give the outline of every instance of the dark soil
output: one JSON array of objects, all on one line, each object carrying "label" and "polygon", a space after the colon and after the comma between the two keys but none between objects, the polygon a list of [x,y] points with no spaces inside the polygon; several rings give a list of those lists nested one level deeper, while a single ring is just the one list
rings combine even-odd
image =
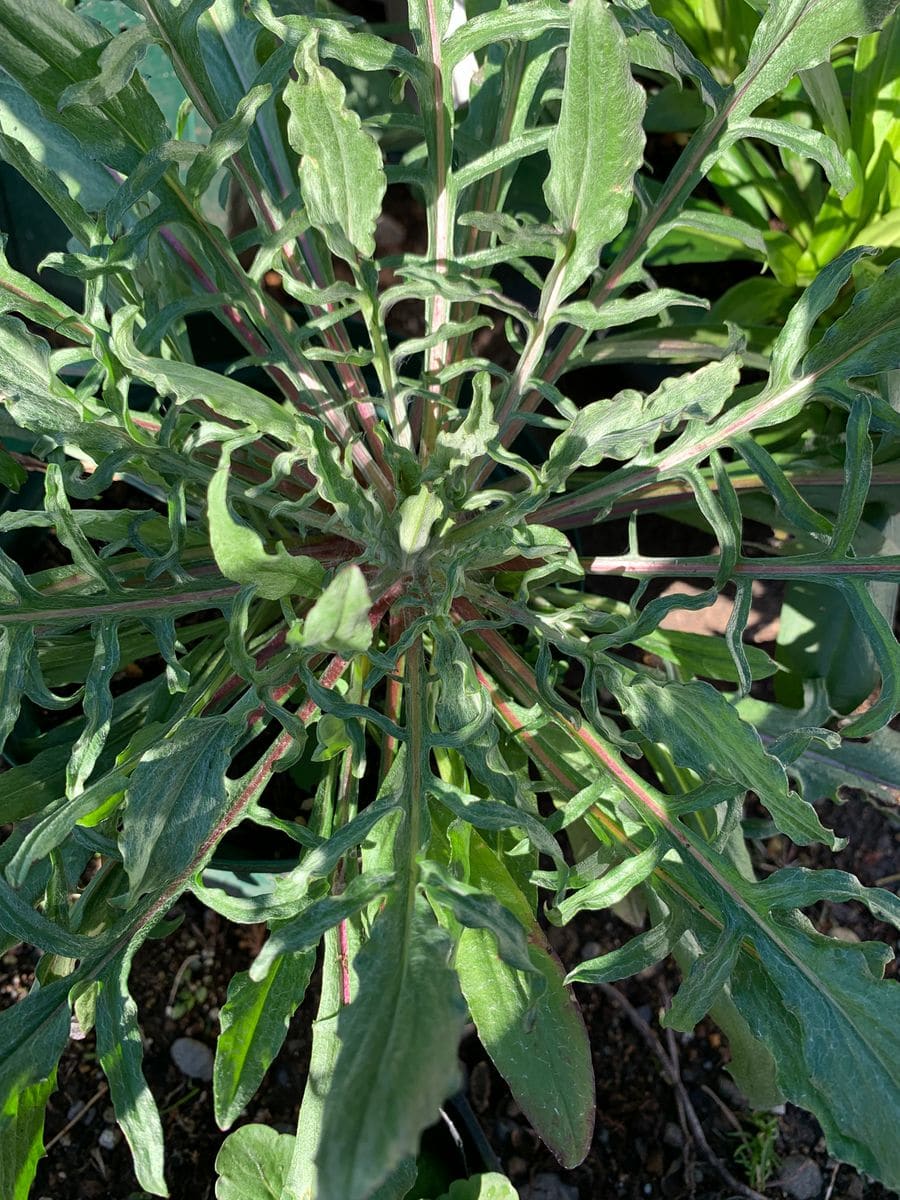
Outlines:
[{"label": "dark soil", "polygon": [[[490,1145],[523,1196],[558,1196],[558,1200],[665,1197],[722,1200],[734,1194],[697,1146],[679,1111],[675,1092],[629,1018],[596,988],[577,988],[594,1049],[598,1111],[593,1144],[587,1160],[575,1170],[564,1171],[536,1137],[471,1030],[460,1047],[470,1105]],[[145,1074],[162,1111],[173,1200],[206,1200],[214,1195],[214,1158],[225,1135],[214,1126],[210,1085],[186,1078],[170,1057],[174,1039],[187,1036],[214,1048],[218,1027],[217,1017],[231,974],[246,967],[264,938],[263,927],[234,927],[186,897],[178,905],[183,924],[164,942],[149,942],[137,956],[131,982],[145,1036]],[[47,1121],[48,1156],[42,1161],[32,1195],[39,1200],[128,1200],[142,1195],[133,1174],[128,1149],[116,1128],[92,1035],[71,1043],[60,1065],[58,1090],[51,1099]],[[714,1026],[704,1021],[691,1035],[666,1035],[657,1021],[678,985],[677,971],[665,965],[619,986],[669,1052],[674,1048],[682,1081],[711,1147],[738,1180],[748,1178],[734,1151],[756,1132],[752,1117],[727,1073],[728,1046]],[[758,865],[762,873],[788,861],[807,866],[836,866],[855,872],[865,884],[885,883],[896,874],[900,834],[887,818],[858,797],[841,806],[823,805],[822,819],[853,840],[851,847],[835,856],[821,847],[797,849],[777,837],[760,846]],[[817,1122],[807,1114],[789,1105],[777,1118],[777,1154],[819,1187],[809,1200],[884,1200],[892,1194],[829,1159]],[[280,1054],[243,1118],[292,1132],[303,1087],[318,989],[314,980]],[[567,967],[620,945],[633,931],[611,913],[586,914],[567,928],[550,930],[555,949]],[[818,929],[843,938],[881,938],[898,948],[896,936],[854,904],[826,903],[813,914]],[[0,997],[4,1005],[22,997],[32,979],[32,952],[21,948],[3,957]],[[777,1167],[764,1194],[770,1198],[792,1196],[776,1186]]]}]

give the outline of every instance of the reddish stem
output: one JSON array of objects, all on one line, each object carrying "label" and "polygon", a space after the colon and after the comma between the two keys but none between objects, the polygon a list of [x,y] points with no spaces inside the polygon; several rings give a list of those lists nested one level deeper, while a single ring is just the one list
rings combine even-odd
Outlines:
[{"label": "reddish stem", "polygon": [[349,966],[349,942],[347,924],[347,920],[342,920],[339,925],[339,956],[341,979],[341,996],[342,1004],[349,1005],[351,1001]]}]

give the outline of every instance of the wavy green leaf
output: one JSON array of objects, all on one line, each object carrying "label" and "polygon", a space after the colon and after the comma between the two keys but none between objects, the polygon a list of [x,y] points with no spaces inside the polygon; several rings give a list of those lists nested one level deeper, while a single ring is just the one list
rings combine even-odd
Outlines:
[{"label": "wavy green leaf", "polygon": [[198,850],[214,837],[215,823],[224,811],[227,792],[225,775],[233,747],[241,734],[238,726],[223,718],[189,718],[171,736],[151,746],[142,757],[129,782],[119,843],[130,884],[130,903],[145,891],[154,890],[177,878],[189,866]]},{"label": "wavy green leaf", "polygon": [[545,950],[532,945],[529,950],[533,970],[530,974],[519,973],[493,955],[489,933],[469,928],[461,933],[457,946],[455,964],[461,986],[481,1040],[496,1067],[509,1084],[517,1103],[567,1168],[582,1162],[593,1129],[593,1079],[586,1033],[577,1005],[563,983],[563,972],[557,961]]},{"label": "wavy green leaf", "polygon": [[227,998],[220,1011],[220,1031],[217,1043],[213,1079],[213,1087],[216,1122],[223,1129],[228,1129],[241,1114],[258,1089],[266,1072],[283,1045],[290,1021],[303,999],[315,962],[315,950],[303,950],[283,955],[272,965],[264,978],[255,982],[247,972],[236,973],[229,982]]},{"label": "wavy green leaf", "polygon": [[301,158],[300,183],[305,205],[311,221],[322,233],[334,253],[351,260],[358,254],[369,258],[375,253],[374,230],[386,184],[379,147],[372,135],[362,128],[359,116],[345,105],[345,91],[338,78],[318,62],[315,36],[298,47],[295,63],[298,79],[285,88],[284,99],[289,111],[288,138]]},{"label": "wavy green leaf", "polygon": [[821,841],[835,849],[841,841],[821,824],[813,808],[790,790],[783,764],[766,751],[754,728],[740,719],[734,709],[720,693],[706,683],[667,685],[636,679],[630,683],[612,683],[614,693],[636,728],[651,741],[666,745],[679,765],[691,768],[704,779],[715,778],[731,781],[757,794],[780,828],[799,844]]},{"label": "wavy green leaf", "polygon": [[847,944],[817,934],[805,919],[785,913],[773,914],[768,930],[751,935],[760,960],[741,955],[731,978],[732,997],[756,1036],[768,1046],[776,1060],[778,1085],[791,1101],[811,1110],[821,1123],[833,1153],[884,1180],[889,1187],[900,1184],[900,1160],[891,1105],[883,1097],[892,1095],[900,1063],[900,984],[880,978],[891,951],[877,943]]},{"label": "wavy green leaf", "polygon": [[781,0],[770,5],[759,24],[751,45],[747,66],[734,82],[733,115],[749,114],[767,99],[782,90],[796,73],[828,60],[832,47],[845,38],[860,36],[880,27],[896,6],[896,0]]},{"label": "wavy green leaf", "polygon": [[109,966],[99,978],[99,991],[96,1002],[96,1025],[98,1057],[110,1086],[110,1096],[117,1118],[131,1149],[135,1172],[140,1186],[157,1196],[168,1196],[163,1167],[164,1156],[162,1123],[158,1109],[142,1072],[143,1044],[137,1021],[137,1009],[127,987],[135,945],[125,955]]},{"label": "wavy green leaf", "polygon": [[543,189],[547,205],[567,239],[566,258],[560,290],[564,295],[573,292],[596,268],[601,248],[613,240],[625,224],[632,201],[632,181],[641,161],[644,143],[642,119],[646,101],[642,89],[633,81],[626,40],[606,0],[577,0],[573,4],[565,84],[559,120],[551,136],[549,151],[551,167]]},{"label": "wavy green leaf", "polygon": [[262,982],[281,956],[314,948],[325,933],[336,925],[353,917],[390,891],[394,876],[388,873],[368,873],[357,877],[338,895],[322,897],[304,905],[296,916],[279,923],[272,931],[249,971],[250,978],[256,983]]},{"label": "wavy green leaf", "polygon": [[38,0],[2,0],[0,7],[0,65],[38,105],[42,120],[63,130],[87,158],[129,174],[148,150],[166,140],[168,130],[162,114],[137,74],[113,96],[87,104],[74,103],[60,111],[59,106],[71,88],[93,81],[101,55],[113,43],[104,30],[61,4],[48,8]]},{"label": "wavy green leaf", "polygon": [[57,103],[57,109],[61,111],[73,105],[84,106],[94,106],[101,105],[115,96],[126,87],[151,42],[147,26],[136,23],[116,36],[103,48],[98,61],[98,73],[94,76],[69,85],[62,93]]},{"label": "wavy green leaf", "polygon": [[635,456],[642,449],[651,445],[659,434],[685,420],[695,420],[698,428],[703,426],[723,408],[738,382],[741,362],[735,353],[719,362],[712,363],[692,373],[665,381],[652,395],[645,397],[630,388],[609,400],[591,403],[580,409],[568,428],[553,444],[542,474],[549,485],[558,488],[577,467],[598,465],[605,457],[623,460]]},{"label": "wavy green leaf", "polygon": [[68,988],[64,979],[45,987],[37,987],[21,1002],[0,1013],[0,1044],[9,1048],[0,1061],[0,1180],[3,1186],[3,1194],[15,1200],[27,1200],[38,1161],[43,1151],[42,1141],[44,1104],[55,1086],[57,1062],[69,1038],[70,1016],[65,1000]]},{"label": "wavy green leaf", "polygon": [[234,519],[229,510],[230,459],[226,455],[211,479],[207,492],[207,507],[211,547],[217,564],[225,577],[245,586],[252,586],[260,597],[273,600],[290,595],[310,596],[319,593],[325,572],[320,563],[308,556],[290,554],[279,542],[274,553],[268,553],[258,532],[250,526]]},{"label": "wavy green leaf", "polygon": [[533,970],[523,929],[513,914],[493,896],[462,880],[455,878],[437,863],[425,861],[420,866],[420,876],[425,893],[431,903],[447,909],[459,924],[468,928],[485,930],[493,934],[497,943],[497,951],[504,962],[520,972],[529,972]]}]

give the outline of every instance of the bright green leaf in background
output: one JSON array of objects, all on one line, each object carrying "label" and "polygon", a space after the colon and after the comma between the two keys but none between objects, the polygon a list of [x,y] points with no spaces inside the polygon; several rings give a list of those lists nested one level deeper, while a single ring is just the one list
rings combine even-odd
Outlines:
[{"label": "bright green leaf in background", "polygon": [[230,1128],[259,1087],[264,1074],[282,1046],[290,1020],[303,998],[314,964],[314,952],[300,951],[285,955],[277,961],[263,980],[255,981],[243,972],[233,976],[228,989],[228,997],[220,1012],[221,1030],[217,1044],[213,1081],[216,1120],[221,1128]]},{"label": "bright green leaf in background", "polygon": [[291,1135],[278,1133],[268,1126],[252,1124],[243,1126],[229,1135],[218,1153],[215,1164],[219,1177],[216,1183],[216,1200],[282,1200],[283,1185],[294,1141]]},{"label": "bright green leaf in background", "polygon": [[490,1173],[455,1182],[448,1191],[436,1200],[516,1200],[518,1194],[508,1179],[498,1174]]}]

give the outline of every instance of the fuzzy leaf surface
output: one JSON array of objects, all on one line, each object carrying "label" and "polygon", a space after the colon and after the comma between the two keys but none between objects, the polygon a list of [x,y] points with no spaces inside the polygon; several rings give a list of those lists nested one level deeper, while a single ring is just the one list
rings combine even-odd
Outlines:
[{"label": "fuzzy leaf surface", "polygon": [[188,866],[197,850],[211,832],[216,817],[224,808],[227,791],[225,775],[232,748],[240,735],[239,727],[222,718],[186,719],[177,732],[148,749],[131,777],[127,791],[124,823],[120,844],[133,898],[176,878]]},{"label": "fuzzy leaf surface", "polygon": [[642,119],[646,101],[643,91],[633,79],[625,36],[605,0],[575,0],[572,6],[571,34],[560,118],[552,134],[549,149],[551,167],[544,188],[547,205],[568,240],[568,256],[565,265],[563,291],[570,295],[597,267],[599,251],[623,229],[631,204],[633,178],[640,164],[644,145]]},{"label": "fuzzy leaf surface", "polygon": [[336,75],[317,61],[314,38],[299,46],[295,62],[299,80],[288,84],[283,96],[289,111],[288,136],[293,148],[301,155],[300,182],[304,200],[311,221],[322,233],[334,253],[346,258],[357,253],[367,258],[375,254],[374,231],[386,185],[378,142],[362,127],[359,116],[345,105],[345,90]]},{"label": "fuzzy leaf surface", "polygon": [[407,1156],[416,1153],[420,1133],[458,1083],[457,1045],[466,1013],[455,975],[448,965],[449,941],[436,924],[424,900],[420,899],[408,910],[405,902],[392,902],[376,921],[371,937],[353,961],[357,985],[352,1003],[340,1013],[339,1026],[341,1046],[332,1083],[325,1100],[318,1160],[320,1200],[365,1200]]}]

